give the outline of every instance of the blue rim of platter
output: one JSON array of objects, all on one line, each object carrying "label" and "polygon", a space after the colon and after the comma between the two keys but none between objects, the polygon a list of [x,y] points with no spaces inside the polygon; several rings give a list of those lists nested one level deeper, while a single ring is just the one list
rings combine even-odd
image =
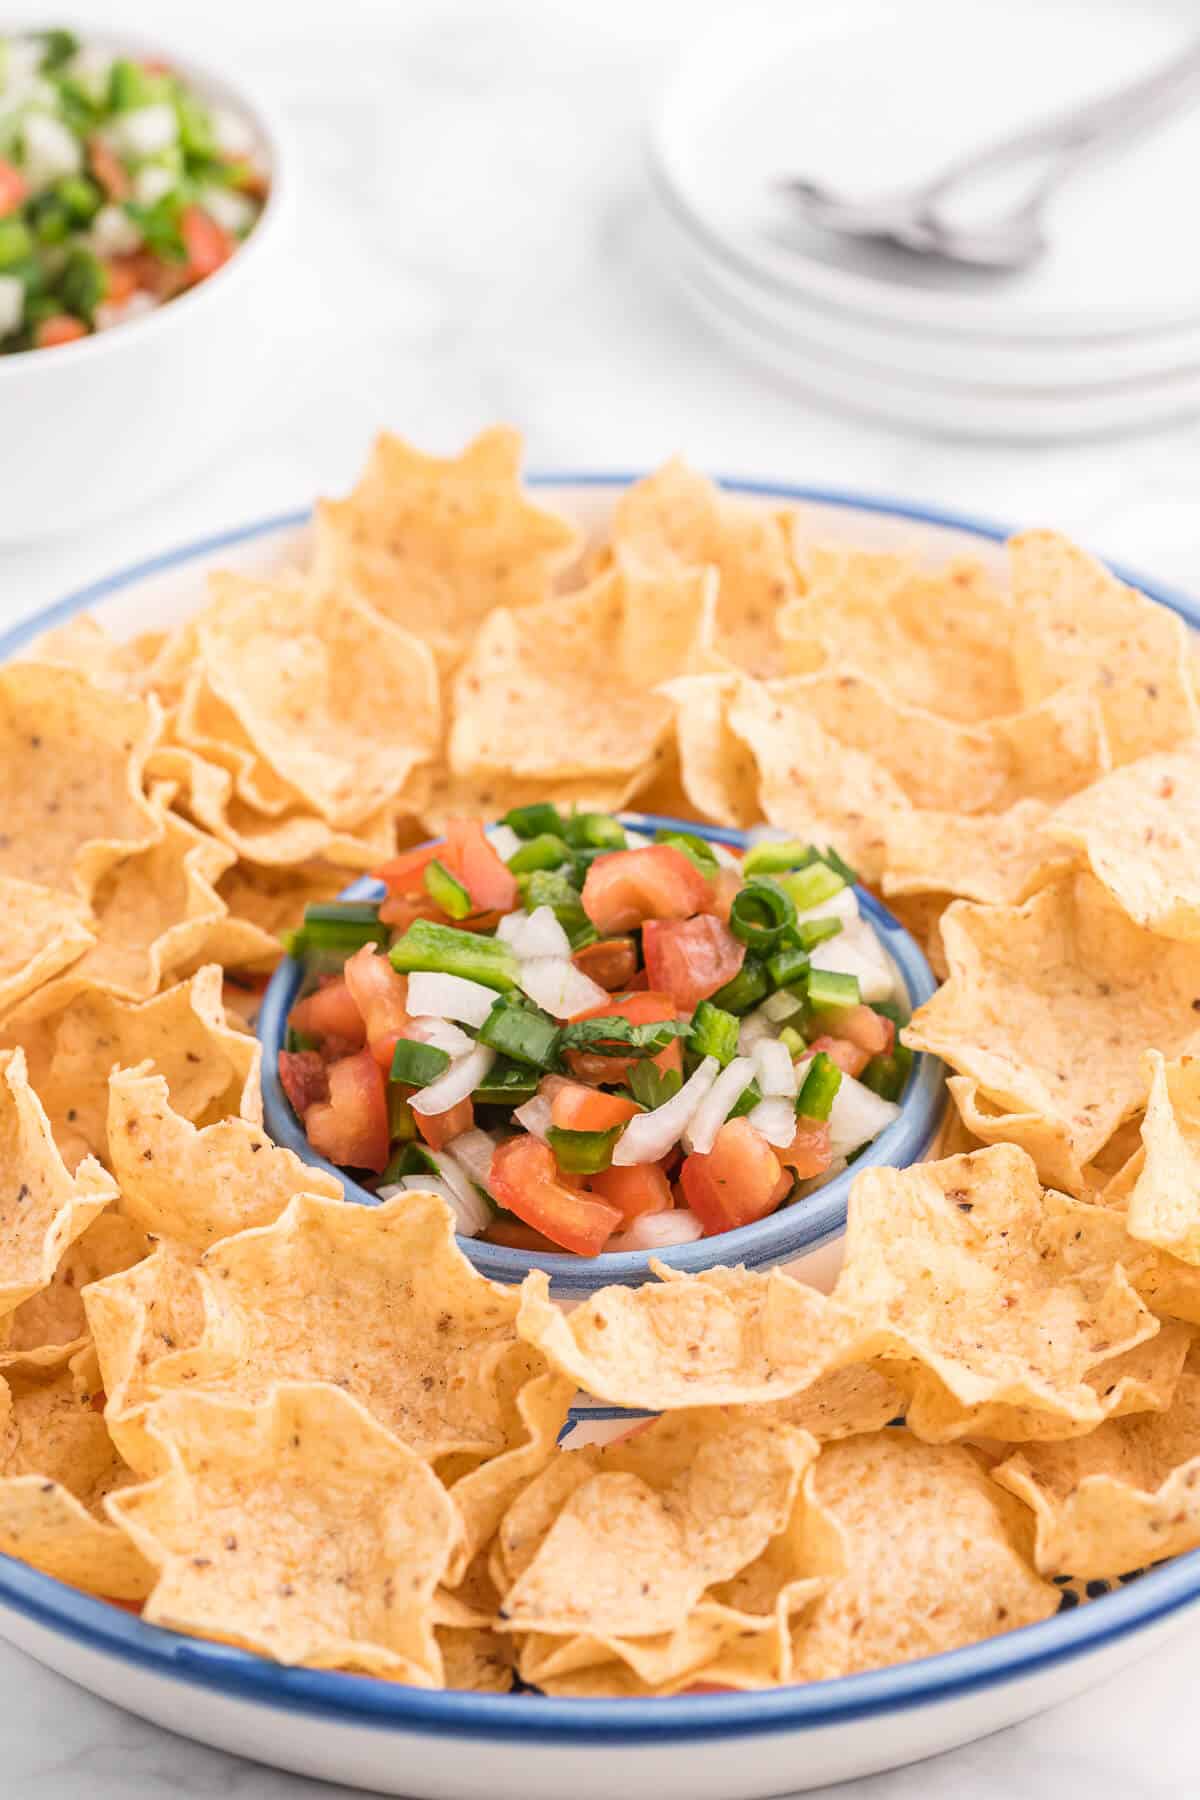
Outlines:
[{"label": "blue rim of platter", "polygon": [[[456,1737],[537,1747],[704,1742],[817,1730],[945,1703],[1058,1668],[1152,1626],[1164,1624],[1200,1597],[1200,1551],[1187,1552],[1107,1596],[1044,1621],[958,1650],[876,1671],[757,1693],[632,1700],[591,1700],[419,1690],[354,1675],[280,1666],[252,1653],[159,1628],[6,1556],[0,1556],[0,1603],[30,1622],[135,1669],[276,1710],[385,1730],[395,1728],[444,1740]],[[0,635],[0,659],[10,657],[35,635],[137,582],[256,538],[300,527],[312,517],[306,509],[275,516],[165,552],[83,588]],[[871,495],[728,478],[721,483],[734,492],[895,517],[1002,544],[1011,530],[991,521]],[[1172,589],[1110,564],[1122,579],[1200,628],[1200,605]],[[532,487],[621,488],[640,478],[636,473],[563,473],[527,477]]]}]

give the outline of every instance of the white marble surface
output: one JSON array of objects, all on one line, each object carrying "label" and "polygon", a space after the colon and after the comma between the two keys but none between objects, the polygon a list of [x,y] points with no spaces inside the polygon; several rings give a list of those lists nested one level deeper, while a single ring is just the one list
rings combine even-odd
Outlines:
[{"label": "white marble surface", "polygon": [[[644,467],[678,449],[713,470],[875,490],[1028,524],[1049,521],[1159,577],[1200,592],[1200,423],[1129,441],[1036,450],[957,445],[906,436],[810,405],[739,366],[683,309],[657,273],[640,156],[640,123],[677,49],[709,10],[703,0],[445,0],[235,0],[73,0],[75,19],[162,35],[211,58],[233,57],[272,91],[290,118],[300,149],[302,198],[294,307],[267,362],[259,425],[185,490],[87,535],[0,553],[0,618],[11,619],[110,569],[205,532],[293,505],[350,481],[375,426],[389,422],[429,447],[451,449],[486,421],[508,418],[526,430],[531,462],[540,467]],[[1038,1720],[928,1764],[840,1789],[848,1800],[1135,1800],[1171,1800],[1200,1792],[1200,1736],[1193,1702],[1200,1626],[1123,1679]],[[129,1800],[233,1794],[278,1799],[338,1793],[185,1743],[93,1699],[0,1643],[0,1794],[22,1800]]]}]

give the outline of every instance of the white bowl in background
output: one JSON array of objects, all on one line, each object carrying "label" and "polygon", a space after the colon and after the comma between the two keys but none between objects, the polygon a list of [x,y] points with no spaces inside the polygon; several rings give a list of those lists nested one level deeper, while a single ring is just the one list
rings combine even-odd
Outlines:
[{"label": "white bowl in background", "polygon": [[257,224],[223,268],[154,312],[65,346],[0,355],[0,421],[6,445],[0,489],[0,543],[20,542],[96,523],[172,487],[242,433],[253,410],[273,337],[272,316],[282,290],[291,199],[292,155],[272,108],[234,76],[217,72],[161,44],[126,35],[86,32],[84,42],[137,56],[162,56],[201,93],[244,117],[256,133],[270,176],[270,194]]}]

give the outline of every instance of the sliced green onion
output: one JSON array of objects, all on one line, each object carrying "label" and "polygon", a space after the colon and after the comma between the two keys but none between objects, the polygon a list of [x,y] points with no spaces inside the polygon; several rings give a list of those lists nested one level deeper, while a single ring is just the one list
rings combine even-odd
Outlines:
[{"label": "sliced green onion", "polygon": [[70,250],[58,280],[58,290],[65,310],[90,322],[98,305],[104,300],[108,284],[108,275],[103,265],[91,251],[81,246]]},{"label": "sliced green onion", "polygon": [[625,1128],[621,1124],[604,1131],[576,1131],[550,1125],[545,1134],[560,1169],[567,1173],[584,1174],[597,1173],[611,1166],[613,1147]]},{"label": "sliced green onion", "polygon": [[527,873],[535,870],[551,870],[560,867],[568,858],[568,848],[563,838],[551,833],[544,833],[524,841],[521,846],[508,860],[508,867],[515,874]]},{"label": "sliced green onion", "polygon": [[784,989],[803,982],[809,971],[809,956],[799,945],[785,941],[767,961],[766,970],[774,989]]},{"label": "sliced green onion", "polygon": [[677,1038],[687,1034],[690,1026],[681,1019],[634,1024],[621,1015],[606,1015],[572,1022],[561,1027],[561,1045],[563,1050],[578,1050],[611,1057],[648,1057],[661,1053]]},{"label": "sliced green onion", "polygon": [[817,853],[813,846],[797,840],[781,841],[765,840],[752,846],[745,854],[742,865],[743,875],[772,874],[803,868],[817,859]]},{"label": "sliced green onion", "polygon": [[432,921],[417,919],[389,951],[390,961],[399,972],[428,971],[460,975],[502,992],[513,990],[518,984],[519,963],[511,947],[501,939],[464,931]]},{"label": "sliced green onion", "polygon": [[49,73],[59,68],[76,54],[81,46],[77,35],[66,28],[51,28],[37,34],[44,46],[40,67],[40,73]]},{"label": "sliced green onion", "polygon": [[742,942],[762,955],[773,952],[796,921],[796,907],[790,895],[780,886],[769,880],[763,879],[750,882],[738,892],[732,903],[729,920],[730,931]]},{"label": "sliced green onion", "polygon": [[868,1063],[859,1078],[862,1084],[884,1099],[895,1102],[899,1100],[907,1083],[913,1060],[913,1053],[907,1046],[897,1043],[890,1053],[877,1056]]},{"label": "sliced green onion", "polygon": [[394,1142],[406,1143],[415,1141],[417,1134],[415,1117],[399,1084],[390,1084],[388,1090],[389,1126],[390,1139]]},{"label": "sliced green onion", "polygon": [[471,1098],[480,1105],[497,1105],[511,1107],[522,1105],[536,1094],[541,1077],[540,1069],[499,1055]]},{"label": "sliced green onion", "polygon": [[726,1116],[732,1118],[746,1115],[753,1111],[763,1098],[761,1091],[756,1080],[752,1080],[742,1092]]},{"label": "sliced green onion", "polygon": [[34,247],[33,237],[25,223],[18,217],[0,218],[0,269],[8,269],[22,262],[32,254]]},{"label": "sliced green onion", "polygon": [[504,815],[500,822],[508,826],[522,839],[531,839],[543,834],[552,834],[561,838],[565,836],[565,823],[557,808],[549,803],[536,803],[511,809]]},{"label": "sliced green onion", "polygon": [[413,1175],[430,1175],[436,1177],[440,1174],[438,1166],[428,1149],[418,1142],[407,1142],[394,1151],[380,1179],[380,1186],[391,1184]]},{"label": "sliced green onion", "polygon": [[737,1055],[739,1024],[737,1016],[703,999],[696,1008],[687,1042],[687,1049],[699,1059],[712,1055],[724,1067]]},{"label": "sliced green onion", "polygon": [[800,1033],[791,1026],[784,1026],[779,1035],[779,1041],[783,1043],[793,1061],[807,1054],[808,1048],[806,1041]]},{"label": "sliced green onion", "polygon": [[683,1077],[678,1069],[671,1068],[664,1070],[658,1068],[653,1061],[643,1060],[633,1064],[626,1078],[628,1089],[632,1098],[650,1111],[665,1104],[679,1092],[683,1084]]},{"label": "sliced green onion", "polygon": [[861,993],[858,979],[855,975],[817,969],[810,969],[808,981],[808,999],[815,1010],[837,1010],[861,1004]]},{"label": "sliced green onion", "polygon": [[89,177],[82,175],[67,176],[57,184],[54,191],[55,195],[67,209],[76,224],[85,225],[90,223],[103,204],[103,196],[99,188]]},{"label": "sliced green onion", "polygon": [[111,110],[118,112],[136,110],[153,102],[157,97],[156,91],[146,73],[139,64],[128,58],[118,58],[112,63],[109,75],[108,105]]},{"label": "sliced green onion", "polygon": [[842,858],[832,846],[827,846],[821,854],[823,861],[838,874],[841,876],[845,885],[853,887],[858,883],[858,872]]},{"label": "sliced green onion", "polygon": [[407,1039],[399,1039],[396,1044],[390,1071],[390,1080],[421,1089],[429,1085],[448,1069],[452,1059],[447,1052],[430,1045]]},{"label": "sliced green onion", "polygon": [[827,1121],[842,1081],[842,1072],[825,1052],[817,1052],[809,1066],[796,1100],[797,1115],[821,1122]]},{"label": "sliced green onion", "polygon": [[503,995],[495,1001],[478,1034],[478,1040],[504,1056],[541,1070],[557,1068],[559,1058],[560,1027],[548,1015],[513,995]]},{"label": "sliced green onion", "polygon": [[595,812],[573,813],[565,822],[562,834],[569,845],[578,849],[619,850],[627,848],[626,829],[611,815]]},{"label": "sliced green onion", "polygon": [[748,952],[740,972],[711,997],[713,1005],[742,1017],[764,999],[770,990],[770,982],[765,966],[759,958]]},{"label": "sliced green onion", "polygon": [[843,929],[843,922],[835,917],[822,917],[816,919],[801,921],[794,926],[790,935],[798,947],[806,951],[811,951],[819,944],[840,934]]},{"label": "sliced green onion", "polygon": [[694,834],[674,832],[669,828],[660,828],[655,834],[655,842],[678,849],[689,858],[701,874],[710,879],[714,876],[719,866],[718,861],[710,844]]},{"label": "sliced green onion", "polygon": [[435,858],[426,867],[423,874],[425,888],[437,905],[451,918],[460,919],[467,918],[474,908],[469,891],[440,860]]},{"label": "sliced green onion", "polygon": [[803,868],[779,877],[780,884],[790,896],[797,910],[803,912],[821,904],[846,887],[844,878],[822,861],[818,860]]}]

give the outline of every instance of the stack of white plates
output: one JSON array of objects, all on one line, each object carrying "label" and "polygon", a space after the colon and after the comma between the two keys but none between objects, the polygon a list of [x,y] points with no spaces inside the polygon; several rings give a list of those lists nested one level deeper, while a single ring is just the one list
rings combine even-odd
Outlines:
[{"label": "stack of white plates", "polygon": [[1016,272],[969,270],[811,228],[788,202],[780,179],[798,174],[864,198],[931,174],[954,157],[1150,72],[1186,47],[1200,22],[1193,0],[807,0],[739,9],[693,45],[669,87],[651,133],[651,165],[666,260],[693,304],[723,336],[778,377],[828,400],[917,428],[991,438],[1063,438],[1144,427],[1200,411],[1200,213],[1193,198],[1200,161],[1200,99],[1084,166],[1058,190],[1045,217],[1050,248],[1032,267]]}]

